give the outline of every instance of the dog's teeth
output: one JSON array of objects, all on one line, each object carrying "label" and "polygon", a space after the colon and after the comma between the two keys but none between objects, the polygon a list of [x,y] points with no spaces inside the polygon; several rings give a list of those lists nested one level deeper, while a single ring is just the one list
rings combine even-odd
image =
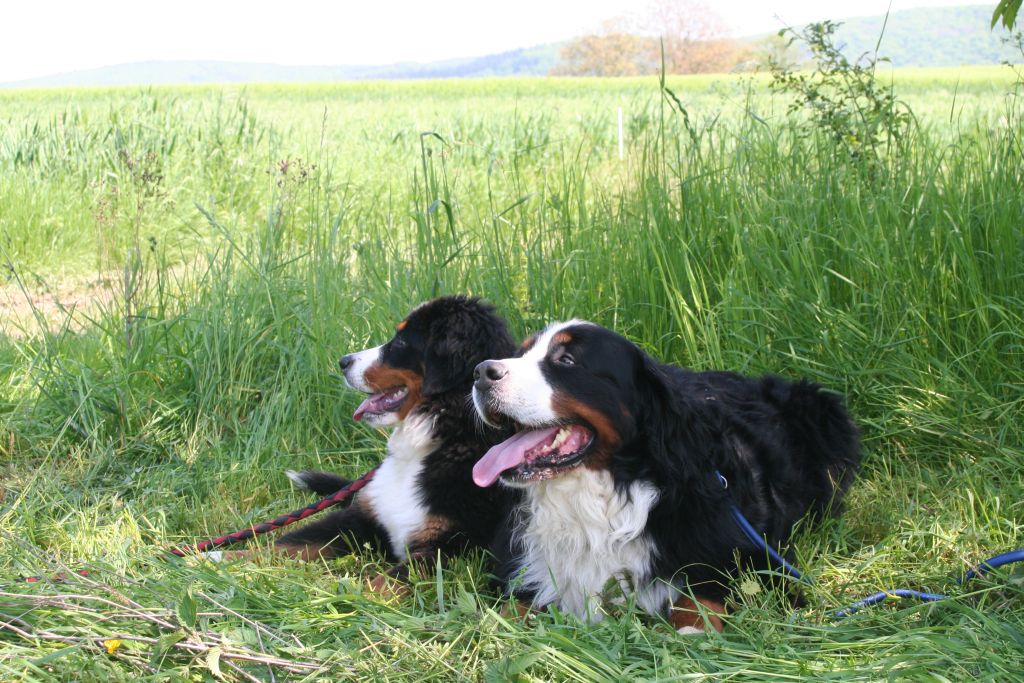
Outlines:
[{"label": "dog's teeth", "polygon": [[567,427],[563,427],[556,435],[555,439],[551,442],[551,448],[558,448],[569,436],[571,430]]}]

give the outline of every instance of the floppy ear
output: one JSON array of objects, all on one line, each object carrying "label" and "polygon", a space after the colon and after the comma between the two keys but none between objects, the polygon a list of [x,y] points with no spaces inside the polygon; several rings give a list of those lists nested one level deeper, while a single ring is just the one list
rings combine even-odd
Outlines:
[{"label": "floppy ear", "polygon": [[431,327],[427,343],[424,382],[421,390],[424,396],[433,396],[460,388],[469,391],[473,371],[477,364],[489,359],[499,359],[511,357],[515,347],[504,323],[493,311],[491,307],[473,300],[456,302],[459,310],[450,315],[442,316]]},{"label": "floppy ear", "polygon": [[635,387],[637,404],[640,410],[636,418],[641,438],[647,447],[647,451],[654,460],[661,461],[665,460],[670,449],[674,422],[671,391],[669,391],[667,379],[658,363],[638,348],[639,357],[636,362]]},{"label": "floppy ear", "polygon": [[699,397],[688,396],[675,387],[672,368],[663,365],[641,352],[642,357],[636,377],[638,401],[642,414],[637,416],[648,458],[647,467],[658,472],[666,481],[703,487],[718,481],[711,475],[722,461],[720,426],[720,416],[717,403],[704,401]]}]

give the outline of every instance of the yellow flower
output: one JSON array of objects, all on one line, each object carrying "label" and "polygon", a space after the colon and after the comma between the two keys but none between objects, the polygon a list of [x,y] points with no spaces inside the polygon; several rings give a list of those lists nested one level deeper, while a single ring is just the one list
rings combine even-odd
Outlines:
[{"label": "yellow flower", "polygon": [[123,645],[123,641],[119,639],[110,639],[102,641],[102,643],[109,654],[113,654]]}]

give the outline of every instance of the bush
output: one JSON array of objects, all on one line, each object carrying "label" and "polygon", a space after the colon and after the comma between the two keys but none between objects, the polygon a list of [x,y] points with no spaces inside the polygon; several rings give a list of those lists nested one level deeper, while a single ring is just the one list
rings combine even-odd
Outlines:
[{"label": "bush", "polygon": [[811,54],[814,66],[812,71],[797,71],[793,65],[770,60],[769,65],[772,75],[771,87],[774,91],[794,96],[789,112],[808,111],[815,127],[829,134],[841,148],[854,157],[870,156],[875,157],[886,150],[906,133],[911,119],[909,111],[893,94],[892,88],[881,85],[876,78],[876,68],[879,62],[886,62],[888,58],[864,55],[852,63],[834,42],[834,35],[840,24],[829,21],[810,24],[800,31],[788,27],[778,33],[781,38],[789,37],[787,47],[801,42]]}]

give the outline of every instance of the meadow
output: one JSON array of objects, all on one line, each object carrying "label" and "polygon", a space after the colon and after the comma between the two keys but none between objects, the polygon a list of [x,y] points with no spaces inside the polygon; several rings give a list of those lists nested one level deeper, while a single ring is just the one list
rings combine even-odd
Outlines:
[{"label": "meadow", "polygon": [[[666,83],[683,109],[651,79],[507,79],[326,85],[0,92],[0,679],[5,680],[805,680],[1019,680],[1024,669],[1024,572],[1010,567],[963,586],[955,579],[980,559],[1024,545],[1024,113],[1018,77],[1009,67],[895,71],[894,90],[912,116],[908,132],[869,160],[844,153],[761,77],[679,77]],[[372,552],[307,564],[268,555],[230,563],[168,557],[166,548],[253,524],[311,501],[290,487],[284,469],[321,468],[356,476],[378,462],[386,437],[349,419],[360,399],[340,382],[337,357],[382,341],[412,305],[440,293],[469,293],[493,301],[521,337],[550,321],[579,316],[613,327],[663,359],[687,366],[809,377],[845,395],[864,436],[864,465],[841,519],[800,533],[794,543],[799,564],[814,580],[802,609],[791,608],[785,591],[742,579],[724,634],[688,638],[626,606],[595,626],[552,611],[514,618],[488,582],[484,557],[474,553],[413,581],[412,595],[388,600],[362,588],[384,565]],[[891,601],[837,621],[835,611],[868,593],[899,586],[951,593],[939,604]],[[624,118],[624,158],[618,158],[617,109]]]}]

